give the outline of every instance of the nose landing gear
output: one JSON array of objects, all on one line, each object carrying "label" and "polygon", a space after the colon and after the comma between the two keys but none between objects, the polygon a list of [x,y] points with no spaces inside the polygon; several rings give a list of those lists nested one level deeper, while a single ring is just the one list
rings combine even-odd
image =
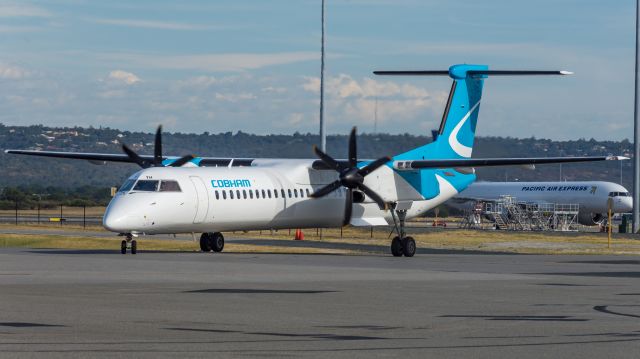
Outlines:
[{"label": "nose landing gear", "polygon": [[200,245],[201,251],[206,252],[211,252],[209,251],[218,252],[222,252],[224,248],[224,238],[221,232],[207,232],[202,234],[200,238]]},{"label": "nose landing gear", "polygon": [[126,254],[127,250],[129,249],[131,254],[136,254],[137,252],[137,241],[133,238],[132,234],[128,233],[125,237],[126,239],[121,241],[121,252],[122,254]]}]

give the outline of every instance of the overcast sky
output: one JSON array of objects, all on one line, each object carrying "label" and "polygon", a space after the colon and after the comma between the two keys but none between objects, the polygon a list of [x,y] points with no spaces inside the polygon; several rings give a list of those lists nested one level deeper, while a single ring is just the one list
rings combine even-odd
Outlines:
[{"label": "overcast sky", "polygon": [[[0,122],[7,125],[102,126],[151,132],[160,122],[169,131],[194,132],[240,132],[265,133],[318,132],[320,17],[320,0],[138,1],[0,1]],[[327,0],[326,116],[329,133],[345,133],[355,124],[364,132],[373,132],[377,109],[378,132],[426,134],[438,125],[450,85],[449,78],[388,78],[372,76],[374,69],[445,69],[456,63],[484,63],[495,69],[559,69],[575,71],[573,77],[493,78],[486,81],[477,134],[564,139],[592,138],[617,140],[632,137],[633,119],[635,1],[553,0],[459,0]]]}]

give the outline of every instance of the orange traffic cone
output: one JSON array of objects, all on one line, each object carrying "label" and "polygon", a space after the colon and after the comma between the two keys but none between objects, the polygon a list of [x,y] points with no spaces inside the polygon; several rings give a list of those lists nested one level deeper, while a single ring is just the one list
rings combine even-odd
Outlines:
[{"label": "orange traffic cone", "polygon": [[299,240],[300,236],[300,230],[298,229],[296,229],[295,233],[294,240]]},{"label": "orange traffic cone", "polygon": [[302,230],[300,228],[299,233],[299,240],[304,240],[304,234]]}]

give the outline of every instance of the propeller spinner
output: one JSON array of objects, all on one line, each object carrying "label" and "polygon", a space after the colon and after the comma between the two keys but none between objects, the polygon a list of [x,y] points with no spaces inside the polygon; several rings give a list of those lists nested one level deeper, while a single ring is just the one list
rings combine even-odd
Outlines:
[{"label": "propeller spinner", "polygon": [[369,174],[391,160],[391,158],[386,156],[378,159],[368,164],[362,168],[357,168],[357,153],[356,126],[350,132],[348,153],[349,157],[348,167],[337,161],[316,147],[314,145],[313,150],[322,162],[339,173],[339,176],[337,180],[319,189],[312,194],[311,197],[318,198],[325,196],[341,187],[346,187],[346,209],[342,225],[346,225],[350,222],[353,204],[353,190],[357,189],[362,191],[370,198],[377,203],[380,209],[388,210],[388,204],[375,192],[370,188],[364,184],[364,178]]}]

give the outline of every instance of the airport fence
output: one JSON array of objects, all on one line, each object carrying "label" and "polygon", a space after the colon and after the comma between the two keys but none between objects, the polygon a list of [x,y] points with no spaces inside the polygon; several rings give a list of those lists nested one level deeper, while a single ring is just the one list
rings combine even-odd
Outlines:
[{"label": "airport fence", "polygon": [[70,225],[81,226],[85,228],[89,226],[101,225],[105,207],[84,206],[67,206],[63,204],[52,204],[49,202],[45,205],[39,202],[32,208],[27,209],[21,208],[20,203],[16,200],[14,209],[10,210],[0,210],[0,223],[5,223],[18,225],[23,224],[45,224]]}]

